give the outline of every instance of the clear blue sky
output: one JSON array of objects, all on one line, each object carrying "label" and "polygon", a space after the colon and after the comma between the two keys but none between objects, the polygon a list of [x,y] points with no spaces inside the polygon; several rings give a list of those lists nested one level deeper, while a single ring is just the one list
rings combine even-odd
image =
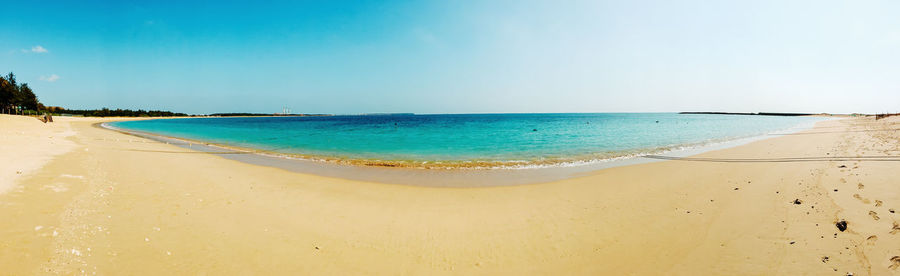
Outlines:
[{"label": "clear blue sky", "polygon": [[192,113],[233,112],[279,112],[284,105],[303,113],[417,112],[422,113],[518,112],[643,112],[692,110],[810,112],[900,112],[900,1],[834,0],[808,1],[618,1],[354,1],[345,3],[304,1],[235,3],[227,1],[6,1],[0,20],[0,71],[12,71],[33,87],[44,104],[76,108],[116,107],[171,110]]}]

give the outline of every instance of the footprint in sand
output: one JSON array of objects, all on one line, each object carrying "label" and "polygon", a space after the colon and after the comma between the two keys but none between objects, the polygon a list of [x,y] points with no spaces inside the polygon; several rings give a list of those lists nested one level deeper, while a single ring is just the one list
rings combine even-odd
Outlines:
[{"label": "footprint in sand", "polygon": [[867,245],[870,246],[874,245],[875,243],[878,239],[878,237],[874,235],[870,236],[866,239],[866,241]]},{"label": "footprint in sand", "polygon": [[872,219],[879,220],[880,218],[876,212],[874,211],[869,211],[868,214],[874,218]]},{"label": "footprint in sand", "polygon": [[900,268],[900,256],[893,256],[890,260],[891,264],[889,267],[889,269],[896,270],[899,266]]},{"label": "footprint in sand", "polygon": [[900,233],[900,225],[896,222],[893,223],[892,231],[888,232],[891,234],[895,234]]},{"label": "footprint in sand", "polygon": [[865,187],[865,185],[861,183],[858,183],[858,189],[864,189]]},{"label": "footprint in sand", "polygon": [[867,204],[871,203],[868,199],[862,198],[859,194],[855,194],[852,196],[863,203]]},{"label": "footprint in sand", "polygon": [[875,200],[875,206],[878,207],[882,206],[883,202],[880,200]]},{"label": "footprint in sand", "polygon": [[839,181],[842,183],[846,183],[847,181],[843,178],[842,177]]}]

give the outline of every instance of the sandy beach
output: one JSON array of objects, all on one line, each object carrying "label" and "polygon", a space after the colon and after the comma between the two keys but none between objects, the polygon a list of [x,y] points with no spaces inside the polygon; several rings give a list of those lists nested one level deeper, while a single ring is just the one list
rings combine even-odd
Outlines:
[{"label": "sandy beach", "polygon": [[[212,274],[316,274],[400,274],[709,275],[900,275],[900,188],[898,162],[866,157],[900,156],[900,119],[851,118],[818,122],[813,129],[693,156],[689,161],[667,161],[598,170],[586,176],[541,184],[477,188],[443,188],[375,183],[297,173],[276,168],[252,165],[93,126],[109,119],[60,117],[48,125],[29,117],[0,115],[0,275],[65,274]],[[848,224],[843,232],[835,226],[840,220]]]}]

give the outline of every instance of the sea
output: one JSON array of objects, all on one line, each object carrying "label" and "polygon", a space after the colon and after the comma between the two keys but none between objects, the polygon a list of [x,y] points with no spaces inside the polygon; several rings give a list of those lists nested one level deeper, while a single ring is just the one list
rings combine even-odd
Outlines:
[{"label": "sea", "polygon": [[293,158],[363,166],[422,168],[430,169],[447,168],[484,169],[570,166],[665,152],[786,131],[827,119],[820,117],[762,116],[740,115],[654,113],[561,113],[557,114],[405,114],[326,116],[223,117],[201,117],[112,122],[108,124],[116,128],[206,143],[232,149]]}]

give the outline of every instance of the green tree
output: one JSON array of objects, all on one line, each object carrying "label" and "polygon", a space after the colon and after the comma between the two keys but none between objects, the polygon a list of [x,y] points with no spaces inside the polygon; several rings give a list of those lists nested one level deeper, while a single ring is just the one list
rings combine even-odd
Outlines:
[{"label": "green tree", "polygon": [[16,82],[14,74],[11,72],[6,76],[0,76],[0,111],[7,112],[13,107],[17,92]]},{"label": "green tree", "polygon": [[20,99],[17,104],[27,110],[38,110],[38,106],[39,102],[36,95],[34,94],[32,90],[27,83],[22,83],[18,88]]},{"label": "green tree", "polygon": [[41,105],[33,91],[27,83],[17,83],[14,73],[10,72],[5,76],[0,76],[0,111],[7,112],[16,107],[20,107],[26,110],[38,110]]}]

